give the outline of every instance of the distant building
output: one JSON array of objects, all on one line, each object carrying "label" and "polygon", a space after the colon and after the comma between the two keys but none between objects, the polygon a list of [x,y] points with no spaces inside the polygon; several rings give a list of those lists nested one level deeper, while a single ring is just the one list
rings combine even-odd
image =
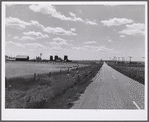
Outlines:
[{"label": "distant building", "polygon": [[50,56],[50,61],[53,61],[53,56]]},{"label": "distant building", "polygon": [[17,55],[16,57],[16,61],[28,61],[29,60],[29,56],[23,55]]},{"label": "distant building", "polygon": [[5,61],[15,61],[17,59],[14,57],[10,57],[6,55],[5,56]]},{"label": "distant building", "polygon": [[41,61],[41,57],[36,56],[36,61]]},{"label": "distant building", "polygon": [[58,60],[59,57],[56,55],[55,56],[55,60],[54,58],[55,61]]},{"label": "distant building", "polygon": [[63,60],[59,57],[54,61],[61,61]]},{"label": "distant building", "polygon": [[68,56],[66,55],[64,55],[64,61],[68,61]]}]

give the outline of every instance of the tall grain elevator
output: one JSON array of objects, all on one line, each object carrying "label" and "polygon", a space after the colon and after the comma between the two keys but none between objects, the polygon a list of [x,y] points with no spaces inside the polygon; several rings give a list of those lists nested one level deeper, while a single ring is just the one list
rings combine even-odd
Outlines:
[{"label": "tall grain elevator", "polygon": [[66,55],[64,55],[64,61],[68,61],[68,56]]}]

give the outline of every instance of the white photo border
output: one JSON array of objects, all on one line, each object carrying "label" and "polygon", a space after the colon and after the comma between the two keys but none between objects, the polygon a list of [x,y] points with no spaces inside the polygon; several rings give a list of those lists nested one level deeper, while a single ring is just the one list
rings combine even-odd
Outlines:
[{"label": "white photo border", "polygon": [[47,121],[54,120],[103,120],[147,120],[148,116],[147,109],[148,111],[148,86],[148,58],[148,48],[147,44],[148,36],[148,20],[147,22],[148,16],[148,9],[147,2],[137,1],[130,2],[126,1],[120,2],[111,1],[101,2],[95,1],[97,2],[84,2],[86,1],[80,2],[72,2],[74,1],[64,2],[59,1],[57,2],[47,2],[49,1],[43,2],[36,2],[36,4],[40,3],[50,3],[53,5],[104,5],[102,4],[109,5],[118,5],[145,5],[145,31],[146,29],[145,38],[145,109],[143,110],[109,110],[87,109],[82,110],[80,109],[74,109],[76,110],[68,109],[41,109],[5,109],[5,7],[7,3],[12,4],[34,4],[35,2],[36,1],[30,2],[31,1],[26,2],[20,1],[21,2],[17,2],[13,1],[15,2],[2,2],[1,10],[2,12],[2,18],[1,22],[2,28],[2,68],[2,78],[1,82],[2,86],[1,87],[2,95],[2,99],[1,106],[2,112],[1,116],[2,120],[22,120],[20,121],[29,120],[35,120],[42,121],[49,120]]}]

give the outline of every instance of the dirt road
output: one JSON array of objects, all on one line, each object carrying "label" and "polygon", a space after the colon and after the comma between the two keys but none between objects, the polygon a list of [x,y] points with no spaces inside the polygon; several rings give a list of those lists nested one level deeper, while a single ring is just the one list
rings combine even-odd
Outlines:
[{"label": "dirt road", "polygon": [[93,81],[86,89],[86,90],[83,95],[81,95],[79,100],[75,102],[74,107],[73,105],[72,109],[144,109],[144,85],[141,84],[125,76],[112,68],[105,63],[104,63],[101,69],[93,79]]}]

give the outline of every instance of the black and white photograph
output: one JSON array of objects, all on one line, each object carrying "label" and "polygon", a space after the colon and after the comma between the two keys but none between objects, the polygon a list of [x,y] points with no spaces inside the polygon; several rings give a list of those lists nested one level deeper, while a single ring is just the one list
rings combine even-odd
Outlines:
[{"label": "black and white photograph", "polygon": [[47,2],[24,1],[18,2],[13,1],[9,2],[2,2],[2,80],[1,84],[2,94],[2,119],[5,120],[146,120],[147,118],[148,81],[147,77],[148,73],[147,50],[148,52],[147,39],[147,14],[147,2],[140,1],[102,2],[99,1],[95,2],[65,2],[59,1]]}]

